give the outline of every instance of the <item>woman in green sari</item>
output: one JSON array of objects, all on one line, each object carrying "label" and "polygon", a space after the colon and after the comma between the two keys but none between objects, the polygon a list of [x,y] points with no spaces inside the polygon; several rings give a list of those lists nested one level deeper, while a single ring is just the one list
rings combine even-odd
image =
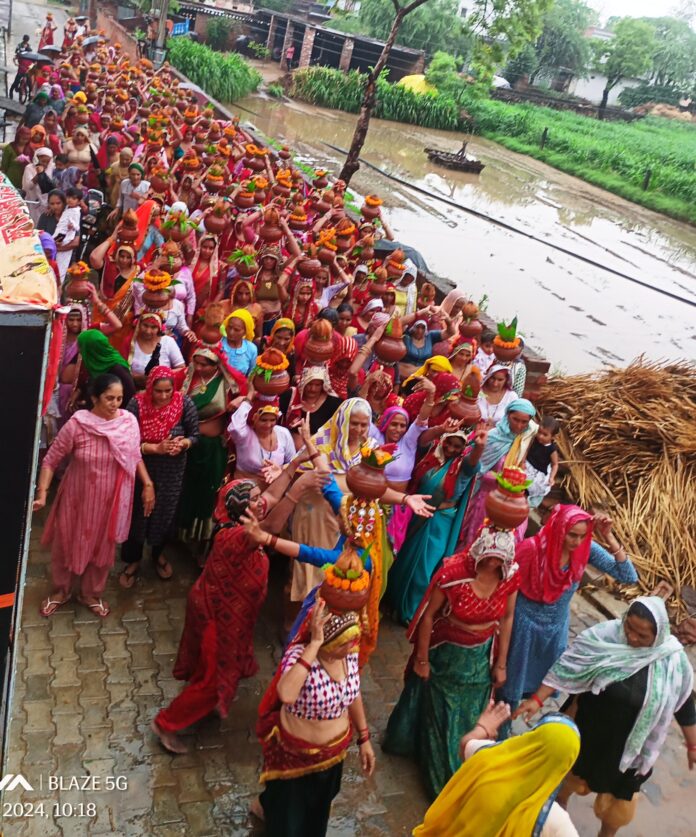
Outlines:
[{"label": "woman in green sari", "polygon": [[184,540],[207,541],[212,531],[212,515],[218,490],[222,482],[227,462],[227,451],[223,436],[227,424],[230,401],[237,395],[246,393],[247,383],[244,377],[228,365],[221,351],[216,348],[200,348],[194,350],[182,388],[183,394],[190,397],[198,412],[200,433],[198,444],[189,452],[179,510],[179,526],[183,531],[182,536]]},{"label": "woman in green sari", "polygon": [[435,571],[444,557],[455,551],[472,484],[478,470],[478,463],[486,441],[487,431],[480,428],[475,434],[473,447],[467,447],[467,434],[463,431],[444,434],[438,443],[423,457],[414,470],[411,492],[433,496],[430,503],[438,509],[430,519],[412,517],[404,543],[389,574],[387,596],[396,616],[405,625],[412,620]]},{"label": "woman in green sari", "polygon": [[518,585],[514,533],[484,528],[470,549],[447,558],[435,575],[408,630],[408,638],[415,646],[406,669],[404,689],[388,723],[383,749],[392,754],[416,757],[429,795],[435,798],[460,766],[459,747],[461,736],[473,727],[490,698],[491,690],[505,682],[508,651]]}]

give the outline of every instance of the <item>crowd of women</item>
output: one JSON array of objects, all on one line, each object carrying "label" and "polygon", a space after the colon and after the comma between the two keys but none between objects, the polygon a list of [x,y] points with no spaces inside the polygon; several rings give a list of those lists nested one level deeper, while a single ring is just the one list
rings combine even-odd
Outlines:
[{"label": "crowd of women", "polygon": [[[324,835],[355,729],[362,767],[369,776],[376,766],[359,676],[378,643],[380,617],[405,624],[413,649],[382,746],[387,753],[416,758],[433,805],[414,833],[440,835],[577,834],[564,808],[571,793],[594,793],[603,837],[630,821],[637,793],[650,774],[673,716],[683,728],[690,767],[696,760],[696,714],[691,694],[693,674],[658,598],[638,599],[623,621],[599,624],[567,647],[571,599],[589,563],[623,583],[636,582],[636,573],[603,512],[550,502],[560,458],[554,440],[559,424],[526,400],[521,340],[506,328],[497,335],[483,330],[470,294],[454,290],[442,300],[396,243],[374,194],[352,213],[353,195],[322,171],[302,172],[287,148],[273,147],[199,102],[171,71],[131,60],[116,43],[84,46],[79,35],[54,65],[42,68],[28,116],[3,155],[3,170],[26,195],[66,308],[55,396],[45,418],[43,456],[34,509],[45,507],[53,476],[60,480],[42,536],[52,550],[52,583],[40,613],[48,618],[74,596],[102,619],[111,611],[103,593],[120,544],[120,586],[133,588],[146,552],[162,581],[175,573],[165,550],[174,537],[186,543],[202,571],[191,590],[174,675],[187,685],[152,721],[152,730],[171,753],[187,750],[178,733],[212,712],[228,715],[241,678],[255,674],[254,627],[267,591],[269,560],[288,560],[284,612],[285,652],[259,708],[257,729],[263,752],[263,791],[253,809],[271,835]],[[544,503],[548,517],[534,537],[526,537],[527,519],[509,529],[491,525],[486,504],[500,473],[524,475],[529,507]],[[71,258],[79,242],[81,204],[89,187],[101,188],[111,206],[107,234],[83,262]],[[529,718],[556,689],[570,695],[564,716],[548,715],[530,732],[511,737],[510,712]],[[378,499],[360,496],[350,474],[365,463],[387,479]],[[332,608],[324,592],[331,578],[346,596],[365,591],[362,608]]]}]

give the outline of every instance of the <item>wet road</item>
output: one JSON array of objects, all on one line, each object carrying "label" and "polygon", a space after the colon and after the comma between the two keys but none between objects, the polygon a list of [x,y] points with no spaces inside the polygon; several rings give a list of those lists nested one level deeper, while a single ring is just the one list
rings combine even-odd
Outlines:
[{"label": "wet road", "polygon": [[[450,279],[477,299],[486,292],[490,299],[490,314],[507,320],[519,314],[520,328],[529,343],[552,361],[552,369],[572,373],[625,364],[642,353],[653,359],[696,358],[696,312],[693,308],[487,222],[437,200],[438,195],[491,216],[628,275],[696,302],[696,229],[651,212],[537,162],[476,137],[468,150],[487,164],[480,176],[453,172],[431,165],[422,149],[428,145],[458,151],[462,136],[374,119],[362,157],[387,172],[428,190],[430,195],[421,195],[364,167],[351,184],[360,192],[377,191],[384,199],[396,235],[421,251],[432,271]],[[295,147],[303,160],[325,164],[337,174],[341,157],[324,143],[347,148],[355,120],[353,115],[255,96],[239,103],[256,113],[241,113],[262,131]]]}]

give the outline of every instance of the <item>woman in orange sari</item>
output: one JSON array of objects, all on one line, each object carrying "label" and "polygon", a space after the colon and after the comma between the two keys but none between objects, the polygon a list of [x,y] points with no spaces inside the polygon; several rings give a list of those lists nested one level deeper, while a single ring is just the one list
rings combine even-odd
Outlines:
[{"label": "woman in orange sari", "polygon": [[211,301],[215,300],[220,295],[219,278],[218,247],[218,240],[216,236],[209,234],[204,234],[201,238],[198,246],[196,256],[191,266],[196,298],[196,310],[203,308]]}]

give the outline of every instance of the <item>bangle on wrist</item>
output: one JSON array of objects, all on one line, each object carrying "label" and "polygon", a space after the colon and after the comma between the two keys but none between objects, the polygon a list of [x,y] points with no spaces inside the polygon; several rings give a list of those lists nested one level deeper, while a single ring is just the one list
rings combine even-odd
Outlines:
[{"label": "bangle on wrist", "polygon": [[536,703],[540,709],[543,708],[544,703],[538,695],[538,694],[535,693],[531,695],[531,699]]},{"label": "bangle on wrist", "polygon": [[686,743],[686,747],[687,751],[694,752],[696,752],[696,744],[691,744],[693,745],[687,744]]},{"label": "bangle on wrist", "polygon": [[477,722],[475,726],[480,727],[484,732],[489,739],[493,739],[495,738],[486,728],[482,723],[478,722]]},{"label": "bangle on wrist", "polygon": [[406,503],[406,501],[409,495],[406,493],[404,493],[401,499],[400,504],[403,507]]},{"label": "bangle on wrist", "polygon": [[312,668],[312,665],[307,661],[301,657],[297,659],[297,664],[298,664],[304,668],[307,672],[311,672]]}]

